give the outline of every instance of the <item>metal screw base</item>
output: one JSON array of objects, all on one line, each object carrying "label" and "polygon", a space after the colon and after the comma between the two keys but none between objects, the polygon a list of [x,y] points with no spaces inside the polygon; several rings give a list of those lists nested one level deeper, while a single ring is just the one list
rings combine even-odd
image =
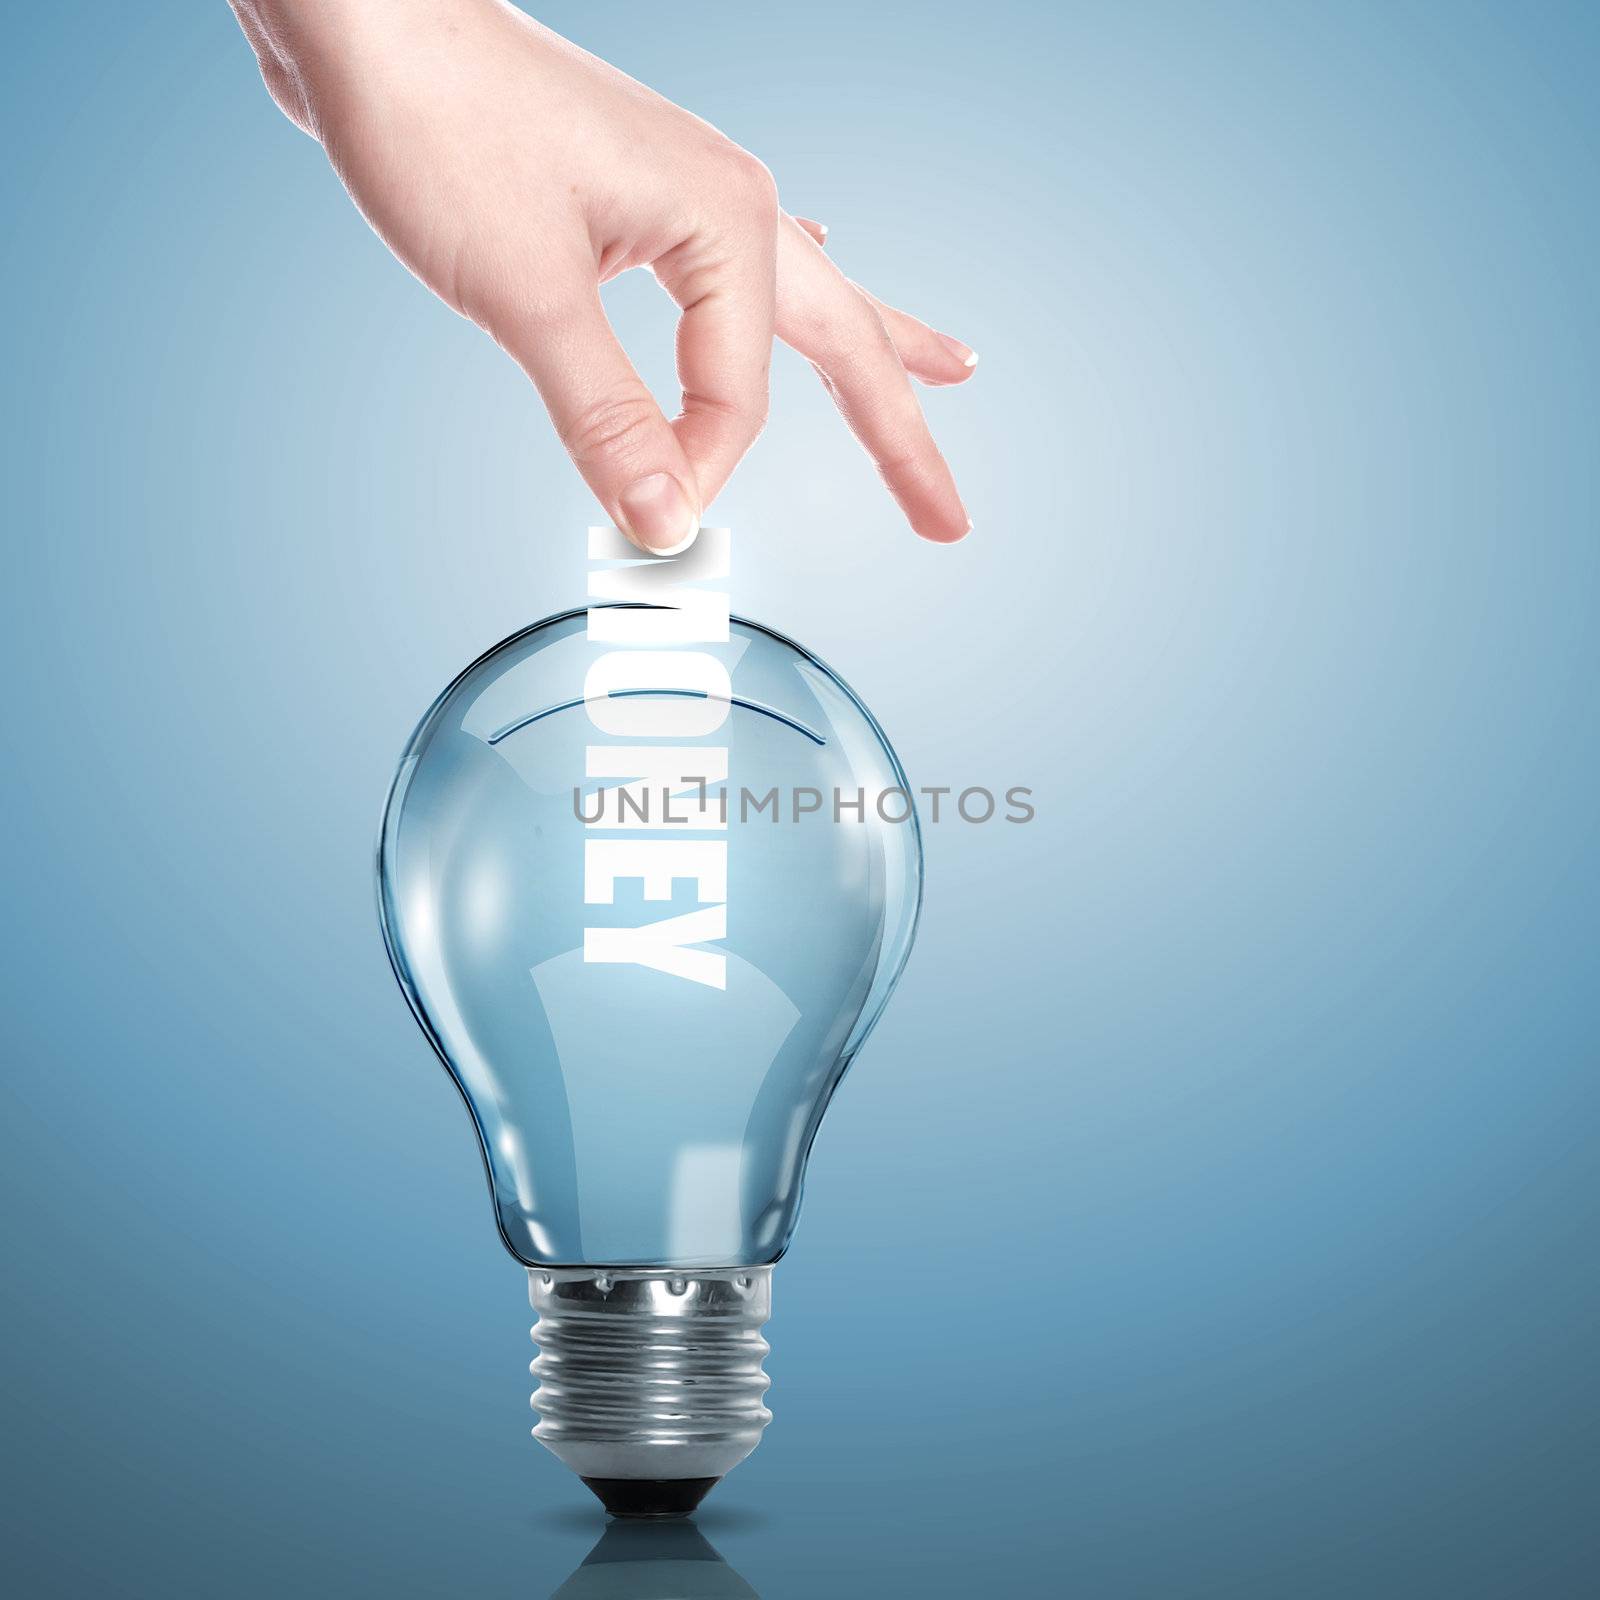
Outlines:
[{"label": "metal screw base", "polygon": [[[759,1331],[770,1315],[771,1266],[707,1270],[530,1268],[530,1300],[539,1317],[531,1335],[540,1349],[530,1368],[539,1385],[530,1402],[541,1418],[532,1434],[592,1487],[613,1515],[683,1515],[720,1478],[754,1449],[771,1415],[761,1400],[770,1382],[761,1367],[769,1348]],[[688,1480],[698,1480],[691,1500]]]}]

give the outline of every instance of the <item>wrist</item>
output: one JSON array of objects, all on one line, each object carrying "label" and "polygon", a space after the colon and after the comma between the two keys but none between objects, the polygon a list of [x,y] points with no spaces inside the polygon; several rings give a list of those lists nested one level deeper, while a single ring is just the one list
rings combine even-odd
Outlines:
[{"label": "wrist", "polygon": [[256,54],[268,88],[284,111],[307,131],[321,138],[322,109],[336,102],[341,92],[363,79],[383,76],[383,62],[395,63],[433,54],[441,34],[448,36],[465,16],[502,10],[499,0],[228,0]]}]

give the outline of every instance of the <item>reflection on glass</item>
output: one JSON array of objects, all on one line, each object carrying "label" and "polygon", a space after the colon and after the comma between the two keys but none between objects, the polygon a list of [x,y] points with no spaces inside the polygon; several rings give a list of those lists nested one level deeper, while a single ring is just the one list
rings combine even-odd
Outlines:
[{"label": "reflection on glass", "polygon": [[691,1522],[670,1519],[659,1523],[612,1522],[580,1567],[555,1592],[551,1600],[759,1600],[755,1590],[729,1565]]}]

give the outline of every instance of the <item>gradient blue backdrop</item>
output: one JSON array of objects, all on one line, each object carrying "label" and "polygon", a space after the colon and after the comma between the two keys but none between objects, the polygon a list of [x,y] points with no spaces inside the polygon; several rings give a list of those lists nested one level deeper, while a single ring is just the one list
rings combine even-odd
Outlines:
[{"label": "gradient blue backdrop", "polygon": [[[734,602],[834,662],[882,718],[916,782],[1034,786],[1035,824],[929,829],[927,915],[904,985],[822,1132],[798,1243],[777,1276],[769,1438],[709,1504],[701,1528],[759,1595],[1572,1596],[1593,1592],[1596,1422],[1596,994],[1597,34],[1587,6],[653,5],[559,3],[539,14],[757,150],[853,275],[982,351],[974,385],[927,400],[978,524],[957,549],[911,538],[802,362],[778,360],[772,426],[718,508],[738,532]],[[586,1492],[529,1438],[525,1278],[498,1243],[467,1119],[396,993],[375,927],[370,852],[391,763],[431,695],[482,647],[581,596],[588,502],[513,366],[390,261],[308,142],[271,107],[226,8],[216,3],[24,7],[5,24],[4,741],[4,1419],[8,1588],[23,1595],[548,1595],[600,1532]],[[617,321],[653,381],[670,388],[669,308],[642,279],[611,292]]]}]

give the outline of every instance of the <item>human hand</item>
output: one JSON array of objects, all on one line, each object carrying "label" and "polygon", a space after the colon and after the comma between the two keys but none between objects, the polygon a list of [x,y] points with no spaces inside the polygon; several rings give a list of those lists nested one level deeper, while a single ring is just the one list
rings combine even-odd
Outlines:
[{"label": "human hand", "polygon": [[[821,249],[821,229],[782,213],[768,170],[718,131],[499,0],[231,0],[278,106],[321,143],[356,204],[396,256],[441,299],[496,338],[532,378],[573,461],[610,516],[645,550],[666,555],[692,542],[702,514],[764,425],[773,333],[809,359],[915,530],[930,541],[956,541],[972,526],[906,377],[947,385],[969,378],[977,357],[964,345],[877,301],[848,281]],[[615,338],[605,317],[598,286],[631,267],[648,267],[681,309],[676,352],[684,409],[669,424]]]}]

